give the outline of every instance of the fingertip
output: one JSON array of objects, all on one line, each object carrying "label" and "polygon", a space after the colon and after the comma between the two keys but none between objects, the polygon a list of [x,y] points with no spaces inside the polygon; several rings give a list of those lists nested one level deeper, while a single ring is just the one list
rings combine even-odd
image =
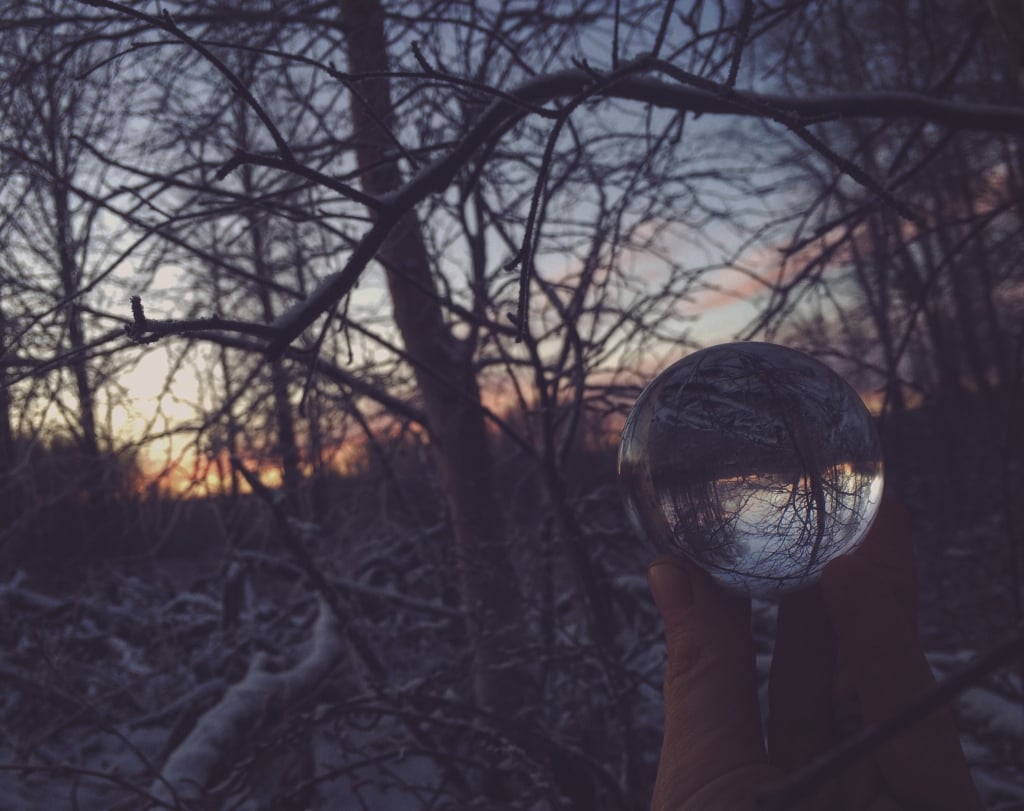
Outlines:
[{"label": "fingertip", "polygon": [[720,658],[744,646],[743,631],[749,636],[749,616],[744,614],[736,599],[715,583],[711,577],[697,565],[679,556],[669,555],[655,560],[648,569],[648,584],[663,623],[666,645],[666,702],[674,702],[678,690],[688,694],[701,689],[705,679],[703,667],[696,666],[709,658]]},{"label": "fingertip", "polygon": [[670,658],[675,643],[684,642],[688,645],[709,646],[718,653],[739,647],[745,650],[752,644],[750,626],[750,601],[732,593],[716,582],[709,574],[696,564],[680,556],[668,555],[656,560],[649,566],[647,575],[650,591],[661,616],[670,650]]},{"label": "fingertip", "polygon": [[650,591],[664,623],[668,624],[677,616],[691,607],[693,600],[693,590],[690,573],[685,562],[678,557],[665,556],[656,560],[648,567],[647,576]]}]

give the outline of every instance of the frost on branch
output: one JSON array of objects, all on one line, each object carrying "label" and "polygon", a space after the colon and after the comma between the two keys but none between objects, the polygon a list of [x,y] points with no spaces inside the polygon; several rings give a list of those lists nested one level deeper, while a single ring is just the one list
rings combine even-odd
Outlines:
[{"label": "frost on branch", "polygon": [[280,717],[298,709],[337,664],[344,650],[337,619],[326,604],[321,600],[312,634],[311,647],[308,655],[291,669],[275,673],[266,672],[261,668],[262,658],[257,656],[244,678],[229,689],[221,701],[206,713],[187,737],[169,756],[160,776],[150,790],[155,797],[172,804],[176,800],[200,800],[219,767],[230,762],[266,717]]}]

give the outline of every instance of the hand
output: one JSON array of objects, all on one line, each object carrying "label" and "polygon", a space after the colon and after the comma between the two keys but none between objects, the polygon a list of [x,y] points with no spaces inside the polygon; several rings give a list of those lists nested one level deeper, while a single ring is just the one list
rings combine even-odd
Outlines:
[{"label": "hand", "polygon": [[[782,599],[768,693],[767,753],[760,723],[749,601],[730,595],[697,566],[677,557],[660,558],[650,567],[647,579],[665,626],[668,657],[664,687],[665,733],[652,806],[655,811],[753,810],[758,792],[825,751],[862,726],[885,720],[915,700],[934,683],[917,634],[917,593],[908,514],[892,501],[884,500],[870,534],[856,552],[828,564],[818,585]],[[797,807],[802,810],[895,811],[899,809],[966,811],[982,808],[971,781],[951,714],[943,709],[901,733],[841,773]]]}]

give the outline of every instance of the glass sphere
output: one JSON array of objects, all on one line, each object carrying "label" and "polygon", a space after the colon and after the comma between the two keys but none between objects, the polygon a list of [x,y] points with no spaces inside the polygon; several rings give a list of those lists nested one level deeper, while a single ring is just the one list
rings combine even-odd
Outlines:
[{"label": "glass sphere", "polygon": [[871,417],[858,395],[839,375],[815,359],[795,350],[767,343],[745,342],[714,346],[692,354],[659,374],[640,395],[623,428],[618,460],[619,481],[631,520],[659,551],[683,553],[732,591],[769,598],[815,582],[828,562],[857,548],[873,521],[884,489],[880,445]]}]

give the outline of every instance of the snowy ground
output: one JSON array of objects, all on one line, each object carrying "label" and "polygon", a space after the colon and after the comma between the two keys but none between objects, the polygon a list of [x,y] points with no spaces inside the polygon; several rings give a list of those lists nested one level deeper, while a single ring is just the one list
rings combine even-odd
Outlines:
[{"label": "snowy ground", "polygon": [[[485,724],[468,714],[457,690],[439,691],[451,652],[439,646],[459,621],[456,613],[438,602],[375,585],[338,581],[343,592],[368,606],[348,630],[340,627],[301,583],[252,600],[234,625],[225,626],[220,576],[197,577],[188,587],[112,570],[85,582],[75,595],[48,595],[21,577],[0,586],[0,803],[5,811],[45,809],[228,808],[274,811],[311,808],[392,811],[459,807],[435,749],[448,744],[465,759],[489,744]],[[1024,695],[1019,670],[1004,669],[961,695],[956,707],[975,780],[990,809],[1024,808]],[[656,751],[662,653],[650,612],[642,615],[655,632],[632,642],[628,671],[636,683],[631,723],[652,746],[640,759],[648,769]],[[358,675],[344,638],[350,631],[371,635],[388,633],[392,652],[401,650],[403,674],[383,696]],[[935,628],[928,636],[932,666],[940,678],[956,671],[981,651],[960,644],[945,646]],[[770,649],[771,607],[759,604],[756,623],[761,649],[757,664],[766,680]],[[549,682],[562,700],[594,675],[567,667]],[[643,578],[623,577],[615,587],[646,612]],[[559,808],[545,797],[540,776],[531,786],[537,794],[517,808]],[[512,747],[503,760],[512,772],[525,767],[522,754]],[[615,782],[624,767],[609,759],[597,771]],[[551,725],[581,723],[551,714]],[[568,735],[561,739],[567,752],[577,752]],[[593,730],[612,722],[594,716]],[[571,622],[560,633],[571,638]]]}]

